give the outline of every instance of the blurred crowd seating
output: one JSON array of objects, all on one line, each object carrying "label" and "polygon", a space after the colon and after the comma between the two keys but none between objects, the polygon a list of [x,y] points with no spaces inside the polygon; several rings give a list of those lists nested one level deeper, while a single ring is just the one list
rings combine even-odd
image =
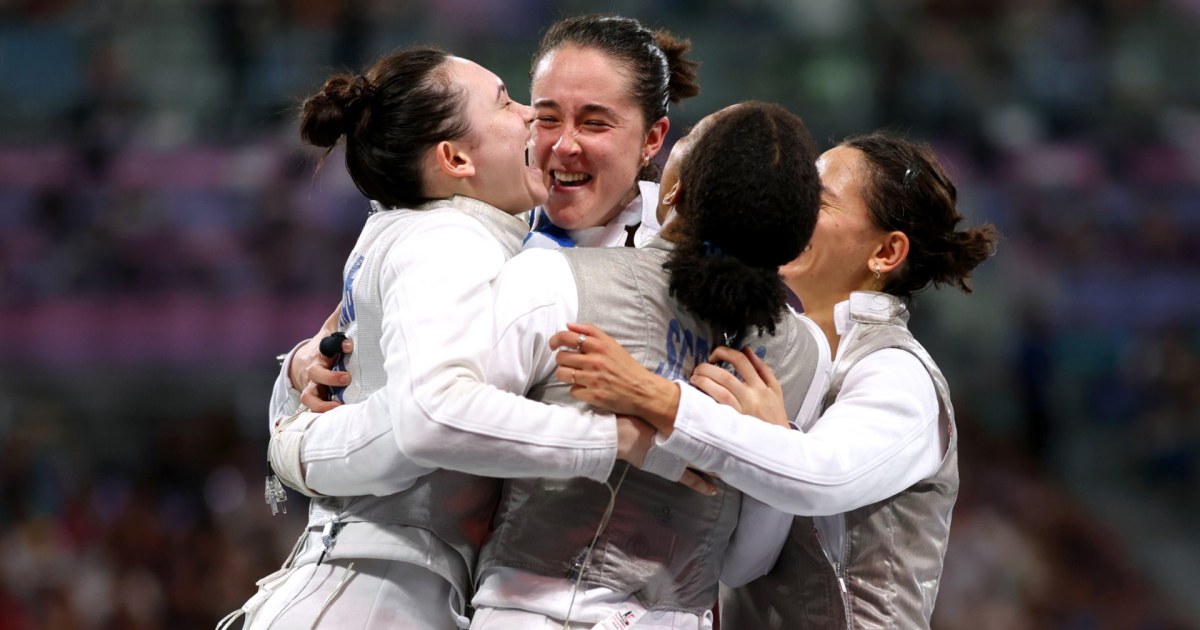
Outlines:
[{"label": "blurred crowd seating", "polygon": [[[265,440],[247,438],[231,417],[217,415],[177,416],[149,434],[136,470],[98,462],[87,445],[69,437],[71,420],[59,405],[42,404],[37,422],[0,438],[6,457],[0,470],[0,522],[9,523],[0,534],[0,630],[206,629],[254,593],[254,581],[278,568],[304,524],[305,498],[292,494],[287,515],[272,517],[261,497]],[[1195,628],[1131,566],[1118,539],[1009,442],[992,440],[965,415],[961,428],[964,487],[955,511],[951,545],[935,617],[934,628],[984,630],[1077,628],[1179,630]]]},{"label": "blurred crowd seating", "polygon": [[[283,558],[302,523],[299,500],[287,516],[272,519],[258,498],[271,357],[314,330],[336,303],[340,268],[368,209],[338,161],[301,148],[293,130],[297,102],[334,69],[358,66],[394,46],[427,41],[481,61],[506,79],[514,95],[527,95],[528,60],[541,29],[558,14],[612,8],[692,38],[705,92],[671,113],[675,130],[724,105],[745,98],[778,101],[804,116],[821,143],[884,125],[930,139],[959,184],[961,206],[971,222],[993,221],[1004,234],[997,256],[979,271],[975,296],[932,294],[919,297],[914,325],[951,380],[963,427],[963,489],[935,625],[939,628],[1192,628],[1199,624],[1158,588],[1121,533],[1092,518],[1073,485],[1097,470],[1131,480],[1139,492],[1193,523],[1200,511],[1200,261],[1190,254],[1200,245],[1200,7],[1196,0],[811,0],[671,0],[665,3],[496,1],[118,0],[101,3],[47,0],[0,5],[0,237],[0,328],[37,344],[0,372],[0,628],[209,628]],[[1105,461],[1079,464],[1077,447],[1086,438],[1101,441]],[[247,379],[263,383],[225,406],[206,404]],[[130,412],[143,421],[127,425],[113,410],[136,402],[173,412]],[[114,369],[102,389],[71,385]],[[118,454],[98,448],[95,434],[123,447]]]}]

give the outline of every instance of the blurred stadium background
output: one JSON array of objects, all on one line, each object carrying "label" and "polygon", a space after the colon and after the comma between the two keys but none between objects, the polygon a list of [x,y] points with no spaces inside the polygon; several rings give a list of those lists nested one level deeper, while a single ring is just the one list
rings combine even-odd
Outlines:
[{"label": "blurred stadium background", "polygon": [[0,2],[0,330],[9,339],[0,373],[0,629],[208,628],[252,593],[254,580],[278,567],[303,523],[304,501],[294,496],[288,515],[272,518],[262,500],[267,402],[277,354],[314,332],[338,298],[340,268],[365,216],[365,204],[335,161],[314,178],[316,155],[300,147],[295,130],[296,103],[334,69],[356,68],[396,46],[433,42],[498,71],[517,98],[528,99],[528,61],[542,28],[567,13],[616,10],[693,39],[704,94],[671,112],[675,131],[727,103],[750,98],[780,102],[804,116],[825,147],[847,134],[885,126],[931,140],[958,181],[962,208],[972,222],[993,221],[1006,235],[997,255],[977,273],[976,294],[927,293],[917,300],[915,327],[951,380],[961,426],[963,486],[935,620],[936,629],[1067,628],[1200,628],[1200,242],[1200,0],[666,0],[661,2],[209,0],[7,1]]}]

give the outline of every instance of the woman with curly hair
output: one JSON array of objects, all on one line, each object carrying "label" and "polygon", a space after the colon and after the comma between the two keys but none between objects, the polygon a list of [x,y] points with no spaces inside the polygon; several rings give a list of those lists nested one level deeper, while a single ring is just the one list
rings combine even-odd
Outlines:
[{"label": "woman with curly hair", "polygon": [[592,326],[574,326],[554,337],[562,345],[581,333],[595,338],[582,353],[560,353],[560,370],[570,376],[576,398],[644,419],[659,430],[661,447],[773,507],[797,516],[771,574],[721,597],[722,628],[928,628],[936,598],[958,485],[957,437],[948,385],[937,365],[907,329],[911,296],[928,286],[953,285],[969,292],[971,271],[993,253],[998,235],[992,226],[961,230],[956,189],[928,146],[885,133],[850,138],[822,155],[818,163],[822,185],[820,216],[809,247],[779,271],[803,304],[805,318],[819,326],[832,366],[824,376],[828,389],[815,415],[791,415],[784,404],[788,390],[754,354],[718,347],[711,359],[732,364],[741,378],[710,364],[698,367],[691,380],[701,390],[648,373]]}]

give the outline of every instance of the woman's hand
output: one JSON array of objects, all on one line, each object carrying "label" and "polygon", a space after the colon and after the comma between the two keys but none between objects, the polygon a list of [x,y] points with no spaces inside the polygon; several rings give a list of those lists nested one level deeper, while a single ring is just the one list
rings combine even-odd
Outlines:
[{"label": "woman's hand", "polygon": [[570,323],[567,330],[556,333],[550,340],[550,348],[558,351],[555,358],[558,365],[555,374],[560,381],[571,384],[571,395],[579,400],[616,413],[640,417],[668,436],[672,430],[679,399],[679,389],[673,382],[652,373],[641,365],[611,337],[594,325]]},{"label": "woman's hand", "polygon": [[[719,402],[733,407],[741,413],[753,416],[772,424],[790,426],[781,386],[769,367],[747,347],[740,352],[724,346],[714,349],[709,358],[710,362],[697,366],[692,375],[690,383]],[[736,375],[713,363],[724,361],[736,369]]]},{"label": "woman's hand", "polygon": [[[352,381],[348,372],[331,370],[336,361],[336,357],[327,357],[319,352],[320,341],[336,331],[340,307],[330,315],[316,335],[302,344],[293,354],[289,369],[289,376],[293,387],[302,391],[300,402],[314,412],[324,412],[339,406],[339,402],[330,400],[330,387],[344,387]],[[353,352],[353,343],[349,338],[342,341],[341,353],[346,354]]]},{"label": "woman's hand", "polygon": [[628,415],[616,415],[618,441],[616,458],[621,461],[625,461],[638,468],[643,466],[647,455],[654,444],[655,429],[650,425],[639,419]]},{"label": "woman's hand", "polygon": [[[655,446],[655,429],[647,423],[637,418],[626,415],[616,415],[618,443],[617,450],[617,459],[626,462],[637,468],[643,468],[650,452]],[[718,488],[705,474],[687,467],[680,473],[678,478],[673,480],[699,493],[712,496],[717,493]],[[662,471],[653,471],[661,475]]]}]

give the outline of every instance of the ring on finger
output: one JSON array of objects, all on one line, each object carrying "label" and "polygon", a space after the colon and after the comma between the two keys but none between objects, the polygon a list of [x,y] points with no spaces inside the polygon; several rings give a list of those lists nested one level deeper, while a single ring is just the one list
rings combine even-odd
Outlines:
[{"label": "ring on finger", "polygon": [[578,372],[578,370],[572,370],[571,374],[571,378],[570,381],[573,386],[577,385],[576,380],[576,376]]},{"label": "ring on finger", "polygon": [[587,336],[583,334],[579,334],[577,341],[576,351],[582,351],[582,345],[587,338]]}]

